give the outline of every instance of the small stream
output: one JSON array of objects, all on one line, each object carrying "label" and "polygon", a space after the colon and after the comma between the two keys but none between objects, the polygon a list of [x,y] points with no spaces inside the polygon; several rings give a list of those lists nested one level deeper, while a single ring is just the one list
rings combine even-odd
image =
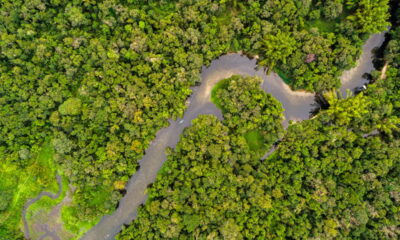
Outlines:
[{"label": "small stream", "polygon": [[27,201],[24,206],[22,214],[22,218],[24,227],[24,235],[26,239],[31,239],[29,226],[26,218],[26,214],[29,207],[33,204],[38,201],[44,196],[46,196],[52,199],[56,199],[59,198],[62,192],[62,179],[60,175],[58,173],[56,176],[57,183],[59,188],[57,193],[55,194],[50,192],[44,191],[42,192],[36,197]]}]

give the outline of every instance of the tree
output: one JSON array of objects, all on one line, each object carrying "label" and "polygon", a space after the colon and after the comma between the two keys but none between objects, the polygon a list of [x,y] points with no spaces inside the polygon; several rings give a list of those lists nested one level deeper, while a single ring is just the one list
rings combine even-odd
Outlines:
[{"label": "tree", "polygon": [[60,105],[58,111],[63,115],[79,115],[81,111],[81,108],[82,104],[80,99],[78,98],[68,98],[64,103]]},{"label": "tree", "polygon": [[389,11],[388,13],[389,4],[389,0],[360,0],[358,3],[358,7],[356,12],[354,16],[349,16],[348,19],[354,22],[354,26],[355,24],[358,28],[359,33],[377,33],[386,30],[389,25],[387,21],[389,17]]},{"label": "tree", "polygon": [[360,118],[364,115],[368,113],[368,109],[369,101],[364,97],[362,93],[354,97],[344,100],[338,99],[335,91],[331,91],[324,94],[325,97],[330,107],[326,111],[329,116],[331,116],[338,125],[349,125],[351,121],[356,120]]},{"label": "tree", "polygon": [[393,38],[389,41],[385,50],[384,57],[385,61],[391,64],[395,67],[396,67],[400,65],[400,31],[397,27],[393,32],[392,30],[390,34],[392,37]]},{"label": "tree", "polygon": [[286,64],[286,60],[296,48],[296,42],[294,38],[288,33],[283,32],[278,30],[276,34],[271,34],[264,36],[262,43],[262,48],[263,54],[265,58],[259,62],[260,64],[268,67],[269,72],[273,70],[275,66],[279,63]]},{"label": "tree", "polygon": [[334,19],[340,16],[341,13],[342,15],[343,7],[343,0],[327,0],[329,1],[325,1],[325,6],[324,4],[323,11],[324,17],[330,19]]}]

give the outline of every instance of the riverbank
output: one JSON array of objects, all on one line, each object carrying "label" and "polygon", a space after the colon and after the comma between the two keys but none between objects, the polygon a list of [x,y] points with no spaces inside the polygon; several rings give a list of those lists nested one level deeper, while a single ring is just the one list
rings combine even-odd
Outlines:
[{"label": "riverbank", "polygon": [[380,47],[384,43],[386,31],[379,34],[372,35],[362,47],[362,53],[357,63],[356,67],[346,71],[344,71],[341,77],[341,81],[342,87],[341,85],[340,91],[345,97],[347,89],[353,90],[354,88],[365,85],[370,81],[364,77],[364,74],[371,72],[374,68],[373,62],[374,54],[372,51],[376,48]]},{"label": "riverbank", "polygon": [[[121,200],[118,209],[112,214],[103,217],[101,221],[82,238],[83,240],[112,239],[120,230],[123,224],[127,224],[137,217],[137,208],[147,200],[146,187],[156,179],[157,173],[166,159],[165,149],[168,147],[175,147],[184,128],[190,126],[192,120],[201,114],[212,114],[221,119],[222,115],[221,111],[211,102],[210,96],[213,86],[222,79],[227,78],[233,75],[245,75],[258,76],[263,79],[262,87],[266,92],[271,94],[282,103],[284,109],[285,119],[283,125],[288,126],[290,120],[297,121],[308,119],[314,103],[314,93],[309,93],[292,91],[276,73],[265,75],[265,69],[257,69],[256,59],[249,59],[248,57],[238,54],[227,54],[213,61],[209,67],[203,67],[201,76],[202,80],[201,85],[193,88],[193,93],[189,100],[190,103],[182,119],[172,120],[169,121],[169,126],[160,130],[157,134],[155,139],[146,151],[146,153],[140,162],[140,168],[137,172],[129,181],[126,194]],[[355,81],[359,82],[365,72],[369,72],[373,70],[372,59],[372,55],[367,53],[360,56],[367,59],[360,59],[359,64],[348,74],[352,77],[352,81],[347,81],[341,89],[341,91],[347,89],[347,86],[351,90],[358,85],[356,83],[348,85],[348,83]],[[384,33],[380,33],[372,36],[363,47],[363,52],[371,52],[374,47],[378,46],[384,40]]]}]

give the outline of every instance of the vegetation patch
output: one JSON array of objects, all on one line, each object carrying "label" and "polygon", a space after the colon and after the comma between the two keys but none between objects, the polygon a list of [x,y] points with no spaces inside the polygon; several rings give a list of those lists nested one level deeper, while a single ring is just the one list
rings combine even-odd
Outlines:
[{"label": "vegetation patch", "polygon": [[[68,190],[68,183],[67,179],[63,178],[62,183],[62,191],[59,197],[55,199],[49,198],[48,196],[44,196],[38,201],[37,201],[31,205],[28,209],[27,213],[26,218],[28,221],[29,225],[33,225],[30,221],[36,214],[42,211],[48,212],[49,211],[63,200],[64,196],[65,197]],[[53,189],[55,190],[48,191],[54,193],[58,192],[58,188],[57,190]]]},{"label": "vegetation patch", "polygon": [[252,151],[261,151],[266,150],[265,147],[265,141],[261,132],[257,130],[253,130],[244,134],[244,138],[245,138],[247,143]]},{"label": "vegetation patch", "polygon": [[[27,1],[1,0],[0,13],[0,31],[0,177],[7,180],[0,182],[0,238],[11,239],[23,238],[20,229],[20,215],[24,203],[44,189],[55,189],[54,168],[59,168],[77,189],[73,204],[76,209],[70,215],[76,219],[91,222],[114,210],[121,196],[119,188],[102,188],[126,180],[135,172],[148,144],[168,119],[174,118],[183,112],[190,89],[199,78],[200,68],[233,49],[260,55],[260,62],[271,69],[276,66],[293,78],[292,88],[313,91],[320,91],[338,86],[340,73],[354,64],[365,36],[387,29],[388,0],[335,1],[331,0],[299,1],[295,0],[277,1],[239,1],[235,0],[189,1],[185,0],[167,1],[51,1]],[[252,129],[260,129],[268,144],[281,133],[279,104],[255,90],[249,95],[240,93],[244,100],[234,99],[241,105],[226,107],[227,99],[219,105],[224,107],[229,130],[241,136]],[[341,27],[334,33],[312,32],[304,28],[304,19],[337,18],[346,7],[352,15],[340,21]],[[49,166],[37,157],[48,136],[53,136],[57,166]],[[220,230],[226,238],[237,239],[237,235],[229,235],[231,229],[238,230],[233,220],[226,220]],[[316,54],[317,60],[310,63],[303,61],[308,54]],[[185,217],[186,224],[192,220],[197,223],[198,217]],[[90,203],[97,197],[102,200],[95,205]]]},{"label": "vegetation patch", "polygon": [[330,20],[322,19],[318,19],[316,20],[308,21],[306,24],[308,30],[311,30],[312,28],[316,28],[321,32],[325,33],[334,32],[336,29],[336,24],[340,23],[339,22],[339,21]]},{"label": "vegetation patch", "polygon": [[72,233],[74,233],[74,239],[79,239],[88,231],[98,223],[101,219],[101,217],[95,218],[97,219],[84,220],[77,218],[78,213],[76,208],[75,208],[67,206],[61,209],[61,218],[66,230]]},{"label": "vegetation patch", "polygon": [[[46,224],[49,228],[49,230],[53,229],[57,229],[57,235],[62,239],[75,239],[73,234],[68,232],[64,227],[60,217],[61,215],[61,209],[66,205],[61,205],[65,200],[68,190],[68,181],[66,178],[62,178],[62,190],[60,195],[58,198],[54,199],[44,196],[38,201],[32,204],[28,209],[26,217],[30,230],[30,234],[32,239],[37,239],[45,233],[43,232],[37,232],[34,226]],[[55,225],[62,225],[61,227]]]},{"label": "vegetation patch", "polygon": [[225,79],[221,80],[217,83],[215,85],[212,89],[211,92],[211,99],[212,103],[213,103],[222,111],[224,111],[224,109],[222,105],[221,100],[218,98],[217,93],[220,90],[227,88],[229,81],[229,79]]},{"label": "vegetation patch", "polygon": [[[79,218],[79,210],[76,206],[72,205],[73,206],[66,206],[62,209],[61,216],[67,230],[76,234],[76,239],[78,239],[82,236],[95,225],[101,220],[101,217],[95,218],[89,218],[85,219]],[[103,204],[106,200],[110,191],[108,188],[94,189],[88,187],[84,190],[91,193],[91,200],[89,204],[94,208],[99,205]]]},{"label": "vegetation patch", "polygon": [[[347,17],[351,15],[352,10],[349,6],[345,7],[338,2],[330,1],[326,1],[326,7],[321,10],[325,10],[322,15],[324,16],[317,17],[314,15],[312,20],[308,20],[305,25],[306,29],[310,31],[312,28],[316,28],[322,33],[332,33],[338,31],[338,25],[342,22],[344,22]],[[317,15],[321,13],[320,8],[313,11]]]},{"label": "vegetation patch", "polygon": [[222,80],[213,88],[211,97],[213,102],[221,109],[223,110],[224,124],[237,134],[244,137],[251,151],[262,154],[282,135],[283,131],[281,123],[283,116],[283,110],[280,102],[270,95],[263,91],[260,87],[261,79],[256,77],[234,75],[232,77]]},{"label": "vegetation patch", "polygon": [[[21,219],[23,207],[28,200],[37,196],[43,190],[54,192],[58,192],[58,186],[55,175],[56,169],[53,158],[54,151],[50,142],[48,139],[41,147],[34,152],[24,149],[20,151],[20,156],[31,164],[29,168],[17,168],[11,162],[5,161],[0,164],[0,177],[3,181],[0,181],[0,192],[2,193],[0,196],[0,225],[8,226],[6,227],[0,228],[0,237],[5,236],[9,236],[14,233],[7,231],[11,229],[18,231],[23,228]],[[18,232],[21,237],[23,232]]]},{"label": "vegetation patch", "polygon": [[279,76],[287,85],[292,86],[293,82],[293,78],[288,75],[290,74],[286,73],[280,69],[279,68],[275,68],[275,71]]}]

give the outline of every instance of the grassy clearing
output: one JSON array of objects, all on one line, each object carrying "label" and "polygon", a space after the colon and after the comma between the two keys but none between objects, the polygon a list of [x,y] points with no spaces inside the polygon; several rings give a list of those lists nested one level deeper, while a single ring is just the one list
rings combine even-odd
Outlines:
[{"label": "grassy clearing", "polygon": [[266,150],[265,145],[265,141],[260,131],[256,130],[252,130],[244,134],[244,138],[245,138],[248,145],[251,151],[260,152]]},{"label": "grassy clearing", "polygon": [[56,178],[57,168],[54,162],[53,155],[54,157],[54,149],[52,145],[50,140],[47,140],[40,151],[38,155],[37,162],[38,164],[43,170],[40,175],[45,182],[42,184],[46,186],[47,191],[50,191],[55,193],[58,192],[59,188]]},{"label": "grassy clearing", "polygon": [[46,141],[39,153],[38,156],[38,162],[44,166],[48,167],[50,171],[51,170],[55,170],[53,171],[55,172],[56,169],[56,167],[54,161],[53,162],[54,149],[52,145],[50,140],[49,140],[47,141]]},{"label": "grassy clearing", "polygon": [[[39,238],[44,232],[35,232],[32,227],[35,224],[41,223],[45,223],[49,225],[55,227],[52,225],[59,223],[59,215],[50,214],[56,206],[61,203],[66,196],[68,191],[68,184],[69,184],[67,179],[63,178],[62,181],[62,191],[60,195],[57,199],[53,199],[46,196],[43,196],[41,199],[30,206],[27,212],[27,216],[26,216],[30,229],[31,237],[34,239]],[[57,235],[62,239],[73,239],[74,235],[63,228],[62,230],[57,231]]]},{"label": "grassy clearing", "polygon": [[351,12],[345,9],[344,9],[341,15],[336,18],[337,19],[332,19],[320,18],[316,20],[308,21],[305,23],[305,27],[308,31],[309,30],[312,28],[318,28],[319,32],[326,33],[335,32],[336,28],[336,25],[344,21],[351,13]]},{"label": "grassy clearing", "polygon": [[[6,160],[0,163],[0,178],[2,179],[0,185],[0,191],[2,194],[0,197],[0,201],[5,202],[2,211],[0,213],[0,239],[19,232],[23,227],[21,219],[23,206],[28,199],[36,197],[43,190],[54,192],[58,192],[58,186],[55,175],[56,173],[56,167],[53,160],[54,149],[52,147],[50,139],[47,139],[42,146],[35,151],[33,149],[30,154],[33,158],[24,160],[29,163],[27,168],[22,168],[14,162],[8,161]],[[13,231],[13,233],[7,232],[7,229]]]},{"label": "grassy clearing", "polygon": [[340,21],[338,20],[332,20],[320,19],[316,19],[318,20],[309,21],[306,23],[306,27],[309,31],[312,28],[318,28],[319,32],[329,33],[330,32],[334,32],[336,27],[336,24]]}]

